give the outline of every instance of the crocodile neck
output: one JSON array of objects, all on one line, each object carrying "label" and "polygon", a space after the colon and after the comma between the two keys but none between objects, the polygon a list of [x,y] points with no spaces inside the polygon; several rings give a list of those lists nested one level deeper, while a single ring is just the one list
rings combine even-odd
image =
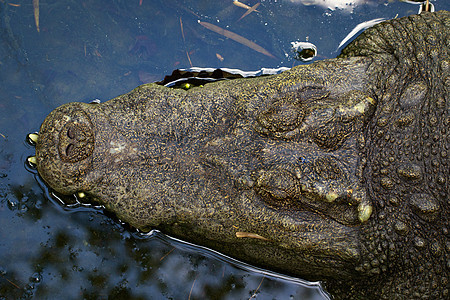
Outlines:
[{"label": "crocodile neck", "polygon": [[[358,297],[365,293],[369,296],[377,295],[381,298],[391,298],[393,290],[400,297],[419,297],[410,293],[415,285],[423,294],[437,298],[445,298],[448,291],[448,257],[448,247],[449,175],[448,153],[449,149],[449,109],[450,61],[447,52],[438,49],[447,48],[448,34],[442,31],[427,31],[427,36],[421,33],[422,26],[433,27],[442,22],[448,22],[448,11],[440,15],[425,14],[384,23],[384,29],[370,30],[362,38],[343,51],[342,58],[351,55],[371,55],[373,61],[368,69],[369,78],[373,78],[373,89],[378,105],[373,117],[366,129],[366,151],[367,165],[364,171],[366,185],[375,211],[370,221],[361,228],[362,260],[356,269],[368,280],[359,280],[358,287],[342,288],[342,282],[329,282],[329,288],[346,299],[352,299],[348,291],[356,288],[361,291]],[[374,54],[374,44],[385,52]],[[378,280],[380,284],[371,289],[371,285]],[[380,278],[389,278],[394,280],[384,281]]]}]

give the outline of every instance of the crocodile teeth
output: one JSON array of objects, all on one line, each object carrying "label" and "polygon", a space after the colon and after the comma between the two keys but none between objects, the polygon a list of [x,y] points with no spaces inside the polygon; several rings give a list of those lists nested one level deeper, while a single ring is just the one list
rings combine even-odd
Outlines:
[{"label": "crocodile teeth", "polygon": [[331,191],[326,194],[326,199],[328,202],[332,202],[336,200],[339,196],[336,192]]},{"label": "crocodile teeth", "polygon": [[78,198],[81,199],[87,196],[86,195],[84,192],[78,192],[77,195]]},{"label": "crocodile teeth", "polygon": [[39,136],[37,133],[29,133],[31,134],[27,134],[29,135],[27,136],[30,143],[34,145],[37,143]]},{"label": "crocodile teeth", "polygon": [[370,217],[372,213],[373,208],[372,206],[365,203],[361,203],[358,207],[358,217],[359,219],[362,223],[367,221]]},{"label": "crocodile teeth", "polygon": [[35,156],[31,156],[27,158],[28,163],[32,166],[33,166],[33,167],[37,165],[37,160]]}]

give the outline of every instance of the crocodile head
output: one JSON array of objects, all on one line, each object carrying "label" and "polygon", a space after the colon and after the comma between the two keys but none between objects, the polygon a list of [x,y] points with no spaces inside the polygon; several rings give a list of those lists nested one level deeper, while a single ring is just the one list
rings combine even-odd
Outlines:
[{"label": "crocodile head", "polygon": [[[238,259],[273,270],[313,280],[323,280],[327,288],[341,298],[408,296],[420,290],[423,295],[442,297],[448,292],[448,216],[448,165],[447,161],[449,116],[448,91],[449,66],[447,38],[449,30],[449,13],[442,12],[395,20],[375,26],[347,47],[339,58],[294,68],[279,75],[258,78],[216,82],[186,91],[148,84],[102,104],[71,103],[58,108],[47,117],[41,127],[36,147],[36,163],[39,174],[51,188],[62,194],[77,194],[103,206],[131,225],[144,231],[156,229],[173,236],[214,249]],[[435,120],[435,129],[443,131],[444,138],[437,137],[427,157],[420,125],[432,127],[427,120]],[[413,41],[398,41],[396,37],[407,33],[414,37],[415,47],[408,47]],[[439,28],[436,32],[419,32],[427,26]],[[432,161],[432,149],[438,151],[437,163]],[[440,68],[441,79],[434,79],[436,68]],[[425,48],[432,41],[438,48]],[[418,264],[423,267],[416,271],[411,267]],[[418,153],[423,164],[416,161]]]}]

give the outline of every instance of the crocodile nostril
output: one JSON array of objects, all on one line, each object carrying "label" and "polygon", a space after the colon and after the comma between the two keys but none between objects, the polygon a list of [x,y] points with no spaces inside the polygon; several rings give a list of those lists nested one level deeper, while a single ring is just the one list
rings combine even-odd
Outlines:
[{"label": "crocodile nostril", "polygon": [[66,148],[65,153],[66,151],[66,156],[71,157],[73,153],[74,147],[74,146],[71,142]]},{"label": "crocodile nostril", "polygon": [[67,131],[67,135],[70,139],[74,139],[75,138],[75,134],[72,127],[69,127]]},{"label": "crocodile nostril", "polygon": [[94,147],[94,135],[92,131],[92,125],[75,122],[71,122],[64,125],[64,126],[59,133],[58,148],[59,153],[61,159],[65,162],[69,162],[73,163],[81,161],[88,157],[93,153]]}]

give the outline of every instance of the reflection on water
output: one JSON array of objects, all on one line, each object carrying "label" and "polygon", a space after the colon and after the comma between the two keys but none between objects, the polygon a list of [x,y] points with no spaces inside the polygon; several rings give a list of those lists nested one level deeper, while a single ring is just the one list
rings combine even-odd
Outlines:
[{"label": "reflection on water", "polygon": [[[352,13],[283,1],[263,0],[256,10],[238,21],[245,11],[228,1],[123,0],[39,1],[39,34],[36,28],[32,1],[0,1],[0,134],[0,299],[30,298],[104,299],[109,297],[119,299],[228,299],[326,299],[316,286],[303,286],[301,281],[277,277],[225,260],[214,253],[164,238],[160,235],[145,238],[127,229],[97,209],[74,209],[67,211],[48,199],[33,176],[24,169],[24,161],[34,150],[24,140],[27,133],[37,131],[44,117],[56,106],[73,101],[88,102],[97,98],[103,101],[129,91],[143,82],[160,80],[174,69],[194,66],[238,68],[244,70],[258,70],[262,68],[291,67],[302,62],[295,61],[291,47],[291,41],[309,41],[317,47],[317,55],[313,60],[335,57],[338,43],[360,23],[377,18],[391,18],[416,13],[417,5],[388,1],[370,1],[370,5],[353,5]],[[252,41],[276,56],[277,61],[198,25],[198,20],[221,26]],[[436,0],[433,5],[438,9],[450,9],[448,1]],[[244,1],[249,7],[258,4],[256,0]]]},{"label": "reflection on water", "polygon": [[302,4],[307,6],[312,5],[316,5],[332,10],[339,9],[349,11],[353,11],[353,9],[359,5],[363,4],[367,4],[375,1],[369,0],[348,0],[344,1],[340,0],[289,0],[290,2],[298,4]]}]

